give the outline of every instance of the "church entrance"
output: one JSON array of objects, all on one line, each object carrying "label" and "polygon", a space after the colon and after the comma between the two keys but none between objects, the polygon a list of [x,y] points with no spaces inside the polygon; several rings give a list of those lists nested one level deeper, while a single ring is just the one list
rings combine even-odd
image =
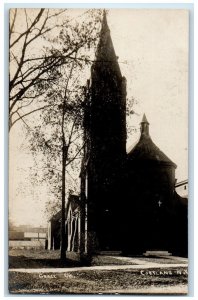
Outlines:
[{"label": "church entrance", "polygon": [[110,208],[105,208],[102,215],[102,224],[100,232],[100,247],[102,251],[117,251],[121,249],[121,246],[119,242],[120,241],[119,224],[119,219],[116,220],[116,218],[115,211],[108,209]]},{"label": "church entrance", "polygon": [[150,218],[150,224],[147,229],[146,232],[146,237],[147,235],[146,242],[146,249],[144,250],[161,251],[168,251],[169,249],[169,223],[170,221],[167,214],[165,209],[161,201],[159,199],[158,207],[154,211]]}]

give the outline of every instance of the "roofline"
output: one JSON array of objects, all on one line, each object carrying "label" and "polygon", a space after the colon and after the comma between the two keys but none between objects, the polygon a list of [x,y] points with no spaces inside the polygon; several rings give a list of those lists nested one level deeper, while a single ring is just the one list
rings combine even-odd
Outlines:
[{"label": "roofline", "polygon": [[146,164],[144,163],[159,165],[170,166],[176,169],[177,167],[177,165],[173,162],[171,160],[169,161],[160,161],[152,159],[132,159],[127,155],[128,156],[128,160],[134,163],[135,164]]},{"label": "roofline", "polygon": [[177,187],[181,186],[185,184],[188,184],[188,179],[181,181],[175,184],[175,187]]}]

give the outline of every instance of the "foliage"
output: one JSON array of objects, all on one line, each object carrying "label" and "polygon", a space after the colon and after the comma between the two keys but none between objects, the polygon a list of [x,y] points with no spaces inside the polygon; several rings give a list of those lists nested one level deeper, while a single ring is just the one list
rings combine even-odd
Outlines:
[{"label": "foliage", "polygon": [[[10,9],[10,31],[9,35],[10,47],[10,82],[9,86],[10,92],[10,128],[19,120],[26,123],[26,117],[35,112],[44,108],[48,107],[47,101],[51,96],[50,86],[54,84],[62,77],[61,68],[63,65],[67,65],[76,58],[76,53],[91,47],[93,43],[93,37],[96,38],[97,28],[101,12],[97,10],[92,10],[86,11],[76,19],[72,18],[68,10],[52,9]],[[79,65],[83,64],[89,57],[84,53],[79,54],[78,61]],[[45,97],[46,101],[42,101]]]},{"label": "foliage", "polygon": [[[64,149],[66,156],[66,173],[68,185],[72,190],[76,190],[76,175],[79,171],[82,146],[82,132],[81,128],[83,115],[84,89],[85,81],[94,51],[98,37],[101,15],[101,10],[78,11],[74,13],[68,10],[52,9],[15,9],[10,11],[10,128],[19,121],[23,121],[27,129],[27,138],[30,142],[30,147],[35,159],[35,167],[31,169],[34,177],[34,183],[41,184],[43,180],[48,182],[49,193],[53,193],[54,198],[60,199],[60,193],[62,188],[61,179],[61,168],[63,145],[63,133],[66,145]],[[50,208],[60,208],[59,204],[54,199]]]}]

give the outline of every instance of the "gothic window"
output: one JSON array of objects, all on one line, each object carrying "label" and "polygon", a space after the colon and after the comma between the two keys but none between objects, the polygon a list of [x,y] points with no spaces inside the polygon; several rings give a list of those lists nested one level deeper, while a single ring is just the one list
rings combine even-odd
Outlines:
[{"label": "gothic window", "polygon": [[71,210],[70,210],[68,222],[68,235],[71,235],[71,223],[72,219]]},{"label": "gothic window", "polygon": [[70,235],[70,229],[71,231],[70,224],[70,217],[68,220],[68,235]]}]

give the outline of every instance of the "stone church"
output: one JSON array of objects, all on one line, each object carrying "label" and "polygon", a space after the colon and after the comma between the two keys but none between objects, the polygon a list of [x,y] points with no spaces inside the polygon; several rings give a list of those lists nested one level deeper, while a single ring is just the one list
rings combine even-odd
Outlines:
[{"label": "stone church", "polygon": [[[112,41],[105,13],[104,13],[99,43],[97,48],[96,57],[91,69],[91,76],[86,89],[86,107],[84,121],[84,132],[85,146],[80,177],[81,177],[81,191],[79,196],[71,195],[67,203],[66,212],[67,251],[76,253],[80,256],[95,253],[119,253],[125,255],[140,255],[148,251],[168,251],[173,254],[187,256],[188,244],[187,199],[179,196],[175,190],[175,170],[177,166],[155,145],[149,133],[149,122],[144,114],[140,127],[140,139],[128,154],[126,150],[126,79],[122,76]],[[50,226],[57,229],[49,231],[48,249],[57,248],[53,245],[60,245],[57,241],[60,237],[57,225],[60,220],[60,214],[51,219]]]}]

